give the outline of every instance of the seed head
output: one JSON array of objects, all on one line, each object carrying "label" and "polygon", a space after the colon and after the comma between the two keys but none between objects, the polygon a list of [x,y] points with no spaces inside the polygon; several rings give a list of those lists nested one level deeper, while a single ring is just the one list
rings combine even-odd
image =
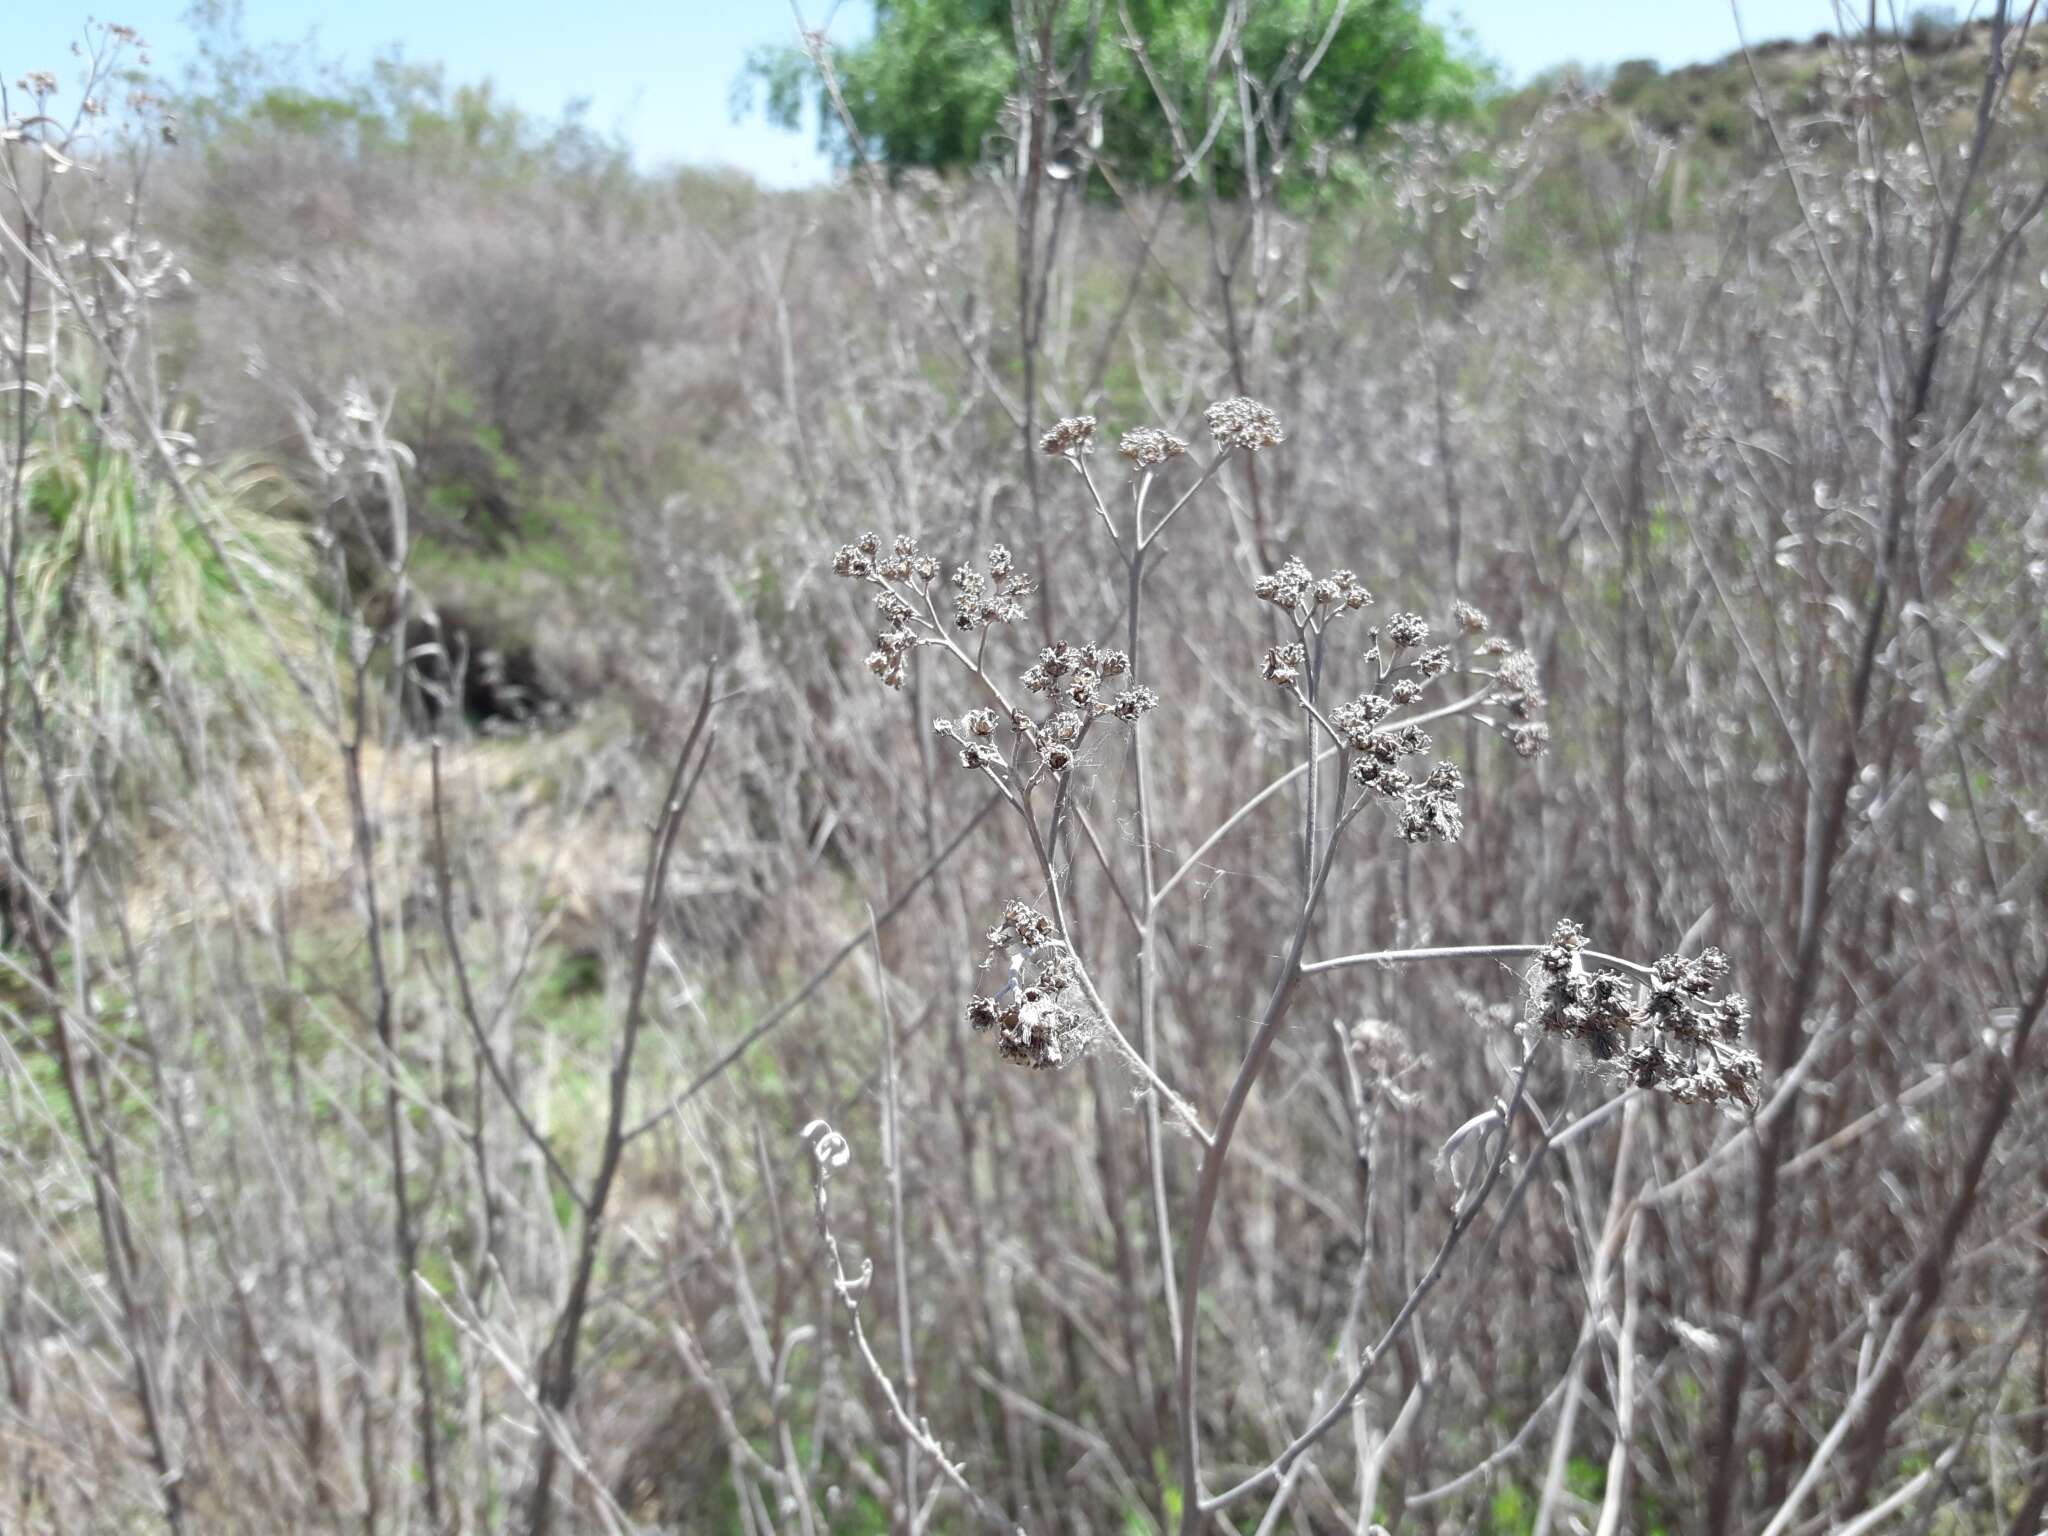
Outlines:
[{"label": "seed head", "polygon": [[874,574],[886,580],[907,583],[914,581],[927,582],[935,578],[938,572],[937,561],[919,554],[916,539],[906,534],[898,534],[886,555],[878,550],[866,551]]},{"label": "seed head", "polygon": [[854,542],[841,547],[835,556],[832,567],[835,574],[852,579],[864,580],[874,575],[879,546],[878,537],[872,532],[867,532]]},{"label": "seed head", "polygon": [[1340,569],[1319,580],[1298,558],[1289,557],[1277,571],[1256,577],[1253,584],[1254,596],[1283,610],[1298,624],[1312,624],[1319,628],[1328,618],[1342,612],[1359,610],[1371,603],[1371,594],[1358,580],[1353,570]]},{"label": "seed head", "polygon": [[1022,902],[1012,900],[1005,903],[999,923],[986,934],[991,952],[1014,946],[1030,950],[1054,940],[1057,934],[1056,925],[1050,917]]},{"label": "seed head", "polygon": [[[1513,720],[1527,724],[1536,724],[1547,699],[1540,685],[1540,669],[1534,657],[1527,651],[1510,649],[1502,657],[1495,672],[1495,685],[1488,701],[1504,710]],[[1548,741],[1546,731],[1540,740]]]},{"label": "seed head", "polygon": [[1119,453],[1139,469],[1150,469],[1186,454],[1187,443],[1157,427],[1140,427],[1124,433],[1119,442]]},{"label": "seed head", "polygon": [[917,635],[905,628],[899,627],[884,631],[877,636],[877,647],[866,657],[866,663],[872,673],[887,686],[900,689],[904,680],[904,663],[917,643]]},{"label": "seed head", "polygon": [[1457,842],[1462,834],[1462,811],[1454,796],[1424,788],[1410,791],[1405,799],[1400,828],[1402,839],[1411,844],[1430,842]]},{"label": "seed head", "polygon": [[954,627],[964,632],[983,631],[998,623],[1014,622],[1024,616],[1023,600],[1036,590],[1036,584],[1017,571],[1009,550],[998,544],[988,552],[986,577],[971,565],[957,566],[950,577],[954,592]]},{"label": "seed head", "polygon": [[1010,954],[1011,983],[994,996],[971,996],[965,1008],[966,1021],[978,1032],[994,1032],[999,1052],[1006,1060],[1039,1069],[1059,1068],[1080,1056],[1094,1033],[1092,1017],[1074,996],[1075,970],[1050,918],[1021,902],[1006,903],[1002,920],[988,932],[989,954],[985,967],[999,954]]},{"label": "seed head", "polygon": [[1262,669],[1264,678],[1280,687],[1289,689],[1297,682],[1301,667],[1305,664],[1306,654],[1304,646],[1297,642],[1267,649]]},{"label": "seed head", "polygon": [[933,722],[933,731],[960,744],[957,760],[962,768],[971,771],[1000,772],[1005,766],[1003,756],[992,743],[997,719],[993,711],[984,708],[969,711],[956,721],[942,717]]},{"label": "seed head", "polygon": [[1205,411],[1205,421],[1219,449],[1239,448],[1252,453],[1284,442],[1284,433],[1278,418],[1268,407],[1248,398],[1236,397],[1212,403]]},{"label": "seed head", "polygon": [[1429,636],[1429,627],[1426,621],[1413,612],[1402,612],[1394,615],[1386,624],[1385,633],[1388,643],[1398,649],[1407,649],[1425,644]]},{"label": "seed head", "polygon": [[1305,565],[1297,558],[1289,558],[1277,572],[1259,577],[1254,584],[1254,592],[1260,599],[1290,611],[1300,607],[1313,585],[1313,577]]},{"label": "seed head", "polygon": [[1067,767],[1088,724],[1109,715],[1132,724],[1158,705],[1158,696],[1150,688],[1127,686],[1112,695],[1105,680],[1128,676],[1131,658],[1123,651],[1060,642],[1042,649],[1037,660],[1021,677],[1026,689],[1056,702],[1057,708],[1040,723],[1020,715],[1014,727],[1038,744],[1044,761],[1055,770]]},{"label": "seed head", "polygon": [[1072,458],[1090,450],[1097,421],[1092,415],[1063,418],[1041,436],[1039,445],[1042,452],[1050,456]]},{"label": "seed head", "polygon": [[1134,723],[1159,705],[1158,696],[1152,689],[1143,687],[1135,687],[1121,691],[1111,703],[1110,712],[1115,718],[1126,723]]},{"label": "seed head", "polygon": [[[1362,727],[1360,721],[1371,712],[1351,705],[1339,709],[1345,720],[1337,728],[1350,731],[1349,744],[1356,754],[1349,771],[1354,784],[1389,801],[1405,801],[1415,787],[1414,778],[1399,765],[1406,759],[1427,753],[1432,743],[1427,733],[1414,725],[1385,730]],[[1435,779],[1433,793],[1455,795],[1457,784]],[[1432,789],[1428,781],[1422,788]]]},{"label": "seed head", "polygon": [[1657,1091],[1683,1103],[1724,1102],[1755,1110],[1761,1078],[1761,1060],[1740,1043],[1749,1014],[1747,1002],[1734,993],[1715,1000],[1708,995],[1727,976],[1728,962],[1717,950],[1693,957],[1666,956],[1655,963],[1647,989],[1615,970],[1588,973],[1583,964],[1584,937],[1574,924],[1561,921],[1551,943],[1530,970],[1528,1006],[1532,1024],[1544,1032],[1580,1043],[1592,1058],[1637,1088]]}]

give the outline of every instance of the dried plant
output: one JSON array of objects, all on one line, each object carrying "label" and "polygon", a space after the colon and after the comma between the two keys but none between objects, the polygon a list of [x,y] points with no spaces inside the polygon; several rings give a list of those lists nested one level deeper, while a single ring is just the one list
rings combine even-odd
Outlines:
[{"label": "dried plant", "polygon": [[[1581,87],[1360,147],[1304,145],[1286,120],[1316,38],[1260,79],[1232,44],[1246,8],[1218,7],[1196,97],[1173,96],[1172,188],[1147,187],[1085,136],[1091,75],[1051,4],[1028,3],[1004,140],[978,174],[945,180],[856,163],[847,185],[779,198],[701,176],[641,177],[571,137],[482,165],[429,143],[180,123],[124,80],[140,39],[96,28],[78,78],[0,70],[0,370],[5,598],[0,699],[0,1526],[8,1530],[1185,1531],[1935,1529],[2030,1536],[2048,1510],[2048,1306],[2040,1049],[2048,926],[2048,525],[2039,510],[2048,320],[2037,281],[2048,166],[2034,10],[2002,3],[1933,50],[1868,28],[1692,75],[1726,110],[1696,137]],[[561,709],[477,711],[489,617],[586,682]],[[1091,37],[1147,67],[1144,14],[1106,7]]]},{"label": "dried plant", "polygon": [[[1459,766],[1441,758],[1424,772],[1403,766],[1433,748],[1425,726],[1466,718],[1508,739],[1525,759],[1548,743],[1538,665],[1528,653],[1492,636],[1467,655],[1466,642],[1491,628],[1479,610],[1460,602],[1451,617],[1457,647],[1433,644],[1429,622],[1406,610],[1375,626],[1356,618],[1374,599],[1351,568],[1318,578],[1297,558],[1252,582],[1252,595],[1277,611],[1285,640],[1266,648],[1259,672],[1302,718],[1300,760],[1276,785],[1298,784],[1301,814],[1292,933],[1239,941],[1285,956],[1259,1023],[1212,1122],[1162,1081],[1155,1056],[1135,1050],[1113,1020],[1090,973],[1118,949],[1118,933],[1079,934],[1067,914],[1075,902],[1062,851],[1074,844],[1091,728],[1110,718],[1135,725],[1159,704],[1151,689],[1113,687],[1152,646],[1141,621],[1146,563],[1169,524],[1184,538],[1200,537],[1183,511],[1233,454],[1254,455],[1286,441],[1276,413],[1256,401],[1234,397],[1203,412],[1217,451],[1198,478],[1147,523],[1158,468],[1181,455],[1145,450],[1178,439],[1156,427],[1124,433],[1134,471],[1127,514],[1112,513],[1087,465],[1096,418],[1065,417],[1042,438],[1041,450],[1071,465],[1125,575],[1124,651],[1059,643],[1043,649],[1019,680],[1051,712],[1035,714],[1013,702],[987,652],[995,624],[1020,622],[1032,587],[998,545],[983,572],[963,564],[951,576],[959,607],[949,626],[933,597],[941,566],[907,534],[885,549],[872,532],[839,549],[832,572],[873,587],[886,625],[867,665],[888,688],[903,688],[922,651],[956,664],[989,702],[934,728],[959,745],[959,765],[988,779],[1023,824],[1051,915],[1012,899],[989,934],[985,968],[1007,956],[1007,985],[966,1002],[967,1024],[993,1036],[1005,1060],[1040,1069],[1072,1065],[1096,1038],[1112,1040],[1139,1079],[1162,1095],[1202,1148],[1199,1182],[1184,1232],[1170,1226],[1162,1199],[1153,1208],[1159,1251],[1183,1244],[1177,1364],[1182,1486],[1192,1490],[1182,1528],[1192,1531],[1230,1504],[1279,1482],[1342,1417],[1435,1286],[1506,1164],[1512,1123],[1538,1046],[1551,1036],[1581,1042],[1595,1063],[1615,1066],[1621,1087],[1660,1090],[1681,1103],[1729,1101],[1756,1112],[1761,1064],[1742,1042],[1749,1009],[1739,996],[1707,1000],[1729,967],[1719,950],[1624,967],[1647,980],[1640,989],[1615,970],[1587,973],[1579,928],[1561,921],[1550,943],[1396,949],[1317,962],[1304,956],[1348,826],[1371,805],[1387,809],[1405,844],[1456,843],[1464,832]],[[1334,1402],[1262,1469],[1211,1495],[1201,1469],[1195,1345],[1204,1261],[1232,1135],[1305,977],[1353,966],[1466,961],[1532,954],[1528,1031],[1508,1103],[1487,1123],[1478,1186],[1465,1193],[1438,1254]],[[1143,851],[1139,898],[1115,891],[1142,956],[1164,895],[1151,876],[1150,851],[1161,837],[1141,792],[1130,836]],[[1325,710],[1336,642],[1363,628],[1365,690]],[[1258,802],[1263,791],[1198,845],[1205,850]],[[1113,886],[1121,875],[1099,843],[1093,849]],[[893,1390],[869,1351],[866,1361],[893,1402]],[[971,656],[948,630],[976,637]]]}]

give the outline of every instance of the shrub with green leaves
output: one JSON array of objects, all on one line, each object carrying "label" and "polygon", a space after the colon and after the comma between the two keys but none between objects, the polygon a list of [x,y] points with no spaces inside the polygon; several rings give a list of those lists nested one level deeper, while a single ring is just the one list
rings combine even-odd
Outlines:
[{"label": "shrub with green leaves", "polygon": [[[1035,54],[1037,20],[1000,0],[876,0],[874,30],[868,40],[830,50],[831,63],[863,147],[891,168],[958,168],[980,162],[1006,133],[1005,110],[1026,82],[1019,60]],[[1293,145],[1355,148],[1388,123],[1463,114],[1482,80],[1481,68],[1458,55],[1415,0],[1359,0],[1336,13],[1316,0],[1268,0],[1250,9],[1239,36],[1246,70],[1253,78],[1290,81],[1284,145],[1264,144],[1259,153],[1270,159]],[[1216,70],[1215,8],[1204,0],[1132,0],[1123,13],[1143,43],[1143,57],[1124,43],[1122,18],[1077,5],[1053,6],[1051,64],[1060,94],[1099,107],[1099,156],[1127,180],[1167,184],[1182,171],[1173,122],[1192,141],[1213,137],[1203,164],[1227,196],[1244,184],[1245,133],[1233,87]],[[787,47],[758,50],[749,61],[748,78],[763,85],[768,119],[793,129],[815,93],[823,148],[847,161],[855,147],[803,50]],[[1303,39],[1328,44],[1308,71]]]}]

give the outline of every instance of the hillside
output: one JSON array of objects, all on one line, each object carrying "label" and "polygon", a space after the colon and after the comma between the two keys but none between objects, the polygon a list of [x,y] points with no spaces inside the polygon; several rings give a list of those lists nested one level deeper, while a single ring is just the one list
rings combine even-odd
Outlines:
[{"label": "hillside", "polygon": [[[1840,37],[1826,30],[1806,39],[1758,40],[1719,59],[1666,70],[1650,59],[1629,61],[1588,77],[1572,69],[1557,71],[1508,98],[1508,116],[1527,121],[1561,88],[1591,89],[1596,104],[1616,120],[1629,119],[1663,140],[1734,148],[1752,133],[1758,81],[1786,120],[1794,124],[1832,110],[1838,98],[1829,90],[1829,77],[1862,70],[1876,80],[1878,90],[1931,115],[1973,110],[1984,78],[1991,33],[1987,19],[1958,24],[1923,15],[1899,35]],[[2036,122],[2047,104],[2041,90],[2048,51],[2030,38],[2010,46],[2011,98],[2027,122]]]}]

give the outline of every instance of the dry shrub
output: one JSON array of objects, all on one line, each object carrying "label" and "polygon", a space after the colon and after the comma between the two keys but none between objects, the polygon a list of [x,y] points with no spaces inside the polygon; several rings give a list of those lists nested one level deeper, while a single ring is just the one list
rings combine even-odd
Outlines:
[{"label": "dry shrub", "polygon": [[[155,535],[214,527],[190,461],[250,448],[282,460],[331,530],[304,724],[156,699],[170,790],[131,813],[94,772],[137,692],[93,694],[53,733],[43,673],[6,668],[5,1307],[7,1518],[23,1528],[851,1529],[1004,1523],[1075,1532],[1227,1516],[1301,1530],[1502,1525],[1779,1531],[1918,1512],[1962,1531],[2030,1531],[2048,1499],[2042,1308],[2043,652],[2038,109],[2012,17],[2013,74],[1992,73],[1985,116],[1907,90],[1900,52],[1852,38],[1809,60],[1816,111],[1748,118],[1718,159],[1569,100],[1497,138],[1421,130],[1386,148],[1362,200],[1117,196],[1094,179],[887,180],[779,200],[652,184],[600,215],[573,179],[485,197],[454,171],[251,147],[239,174],[335,238],[302,245],[286,219],[194,251],[194,283],[105,305],[104,237],[130,219],[112,156],[43,180],[32,126],[7,146],[6,309],[62,355],[9,347],[17,423],[120,451]],[[452,595],[408,541],[491,550],[433,491],[462,451],[488,472],[519,605],[600,658],[609,691],[560,734],[426,736],[400,705],[409,623]],[[547,504],[572,488],[601,507],[622,559],[543,580]],[[199,175],[162,184],[173,250],[204,232],[217,193]],[[1155,521],[1211,467],[1219,425],[1234,445],[1133,571],[1132,492]],[[1749,1003],[1760,1071],[1719,1075],[1738,1021],[1708,948]],[[1373,734],[1435,704],[1449,704],[1424,755]],[[170,438],[172,383],[206,406],[194,444]]]}]

